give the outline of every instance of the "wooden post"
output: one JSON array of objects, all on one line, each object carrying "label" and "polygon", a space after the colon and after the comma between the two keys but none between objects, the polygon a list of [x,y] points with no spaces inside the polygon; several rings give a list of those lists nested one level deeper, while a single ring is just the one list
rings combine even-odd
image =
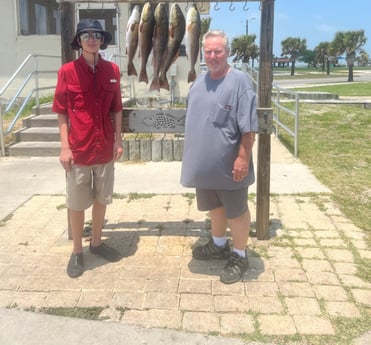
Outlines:
[{"label": "wooden post", "polygon": [[[274,0],[266,0],[261,2],[262,7],[261,16],[260,45],[259,76],[258,108],[271,108],[272,74],[273,40],[274,14]],[[271,133],[259,133],[258,137],[257,172],[257,194],[256,217],[256,224],[257,238],[260,240],[267,240],[269,237],[269,225],[270,181]]]},{"label": "wooden post", "polygon": [[[75,25],[74,4],[69,2],[61,2],[59,5],[59,9],[61,13],[61,59],[62,64],[71,61],[75,59],[75,54],[71,47],[71,43],[73,39],[75,30]],[[67,209],[67,217],[68,235],[68,239],[72,241],[72,231],[70,221],[69,209]]]},{"label": "wooden post", "polygon": [[75,17],[74,4],[70,2],[60,2],[59,9],[61,13],[61,50],[62,64],[71,61],[75,59],[75,53],[71,47],[71,43],[74,37],[75,33]]}]

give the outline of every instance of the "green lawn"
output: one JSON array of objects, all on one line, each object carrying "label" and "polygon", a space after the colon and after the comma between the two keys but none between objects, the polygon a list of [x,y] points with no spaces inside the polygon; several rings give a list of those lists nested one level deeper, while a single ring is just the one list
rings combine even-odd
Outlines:
[{"label": "green lawn", "polygon": [[294,91],[325,92],[333,93],[339,95],[339,97],[343,97],[347,96],[354,97],[358,96],[361,97],[367,97],[367,96],[371,98],[371,82],[354,82],[352,83],[338,84],[318,86],[295,88],[291,89]]}]

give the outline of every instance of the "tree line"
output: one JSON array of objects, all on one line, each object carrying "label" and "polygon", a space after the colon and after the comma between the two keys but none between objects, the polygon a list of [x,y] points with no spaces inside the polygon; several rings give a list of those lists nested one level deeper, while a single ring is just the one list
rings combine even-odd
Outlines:
[{"label": "tree line", "polygon": [[[293,37],[289,37],[281,41],[281,57],[286,58],[291,64],[291,75],[295,75],[295,65],[297,61],[305,62],[309,66],[320,67],[329,74],[330,72],[330,64],[336,65],[340,56],[344,55],[348,68],[348,82],[353,81],[353,68],[356,63],[361,66],[367,66],[369,61],[369,56],[366,51],[362,49],[367,41],[364,30],[356,31],[341,31],[336,33],[332,42],[321,42],[313,50],[307,49],[307,41],[305,38]],[[232,40],[231,45],[231,56],[233,56],[233,61],[240,61],[244,63],[249,63],[251,59],[253,65],[255,59],[258,59],[259,53],[259,48],[255,43],[256,35],[243,35]]]}]

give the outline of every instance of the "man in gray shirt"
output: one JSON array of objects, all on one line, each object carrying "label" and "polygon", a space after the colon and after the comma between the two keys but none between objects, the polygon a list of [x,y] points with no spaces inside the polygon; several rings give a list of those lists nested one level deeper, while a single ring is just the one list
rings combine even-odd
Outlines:
[{"label": "man in gray shirt", "polygon": [[[210,212],[212,238],[208,243],[202,246],[195,247],[192,252],[193,257],[200,260],[219,259],[228,259],[220,277],[221,282],[228,284],[240,281],[248,266],[247,253],[246,249],[250,226],[250,214],[247,203],[248,188],[255,180],[254,170],[251,153],[258,127],[256,111],[256,95],[247,76],[238,70],[231,68],[228,63],[229,49],[228,39],[224,32],[217,30],[206,32],[203,38],[203,48],[205,60],[208,70],[197,78],[191,88],[188,97],[185,130],[185,138],[181,178],[182,186],[196,188],[198,210]],[[233,245],[231,250],[226,235],[227,226],[231,231]]]}]

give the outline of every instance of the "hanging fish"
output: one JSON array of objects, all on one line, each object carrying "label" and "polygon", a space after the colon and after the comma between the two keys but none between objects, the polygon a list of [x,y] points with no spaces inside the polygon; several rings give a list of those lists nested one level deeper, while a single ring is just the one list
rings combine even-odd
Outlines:
[{"label": "hanging fish", "polygon": [[186,23],[186,32],[185,36],[186,44],[186,52],[188,59],[190,63],[190,69],[188,73],[188,84],[196,79],[196,75],[195,66],[198,56],[200,48],[201,23],[200,15],[195,3],[194,2],[187,12]]},{"label": "hanging fish", "polygon": [[179,49],[185,33],[185,19],[183,14],[178,4],[172,4],[170,11],[169,22],[169,33],[166,54],[160,69],[160,73],[159,77],[160,81],[160,87],[169,90],[169,84],[166,75],[167,72],[172,63],[176,60],[179,54]]},{"label": "hanging fish", "polygon": [[169,25],[167,12],[166,10],[166,6],[164,2],[160,2],[156,7],[154,15],[155,19],[155,26],[153,38],[153,79],[149,90],[160,90],[160,83],[159,76],[161,63],[162,63],[166,49],[168,38],[168,25]]},{"label": "hanging fish", "polygon": [[141,61],[141,68],[139,76],[139,82],[144,82],[148,83],[148,78],[147,74],[146,67],[150,53],[152,49],[152,41],[155,22],[154,17],[154,13],[153,8],[150,2],[146,2],[143,7],[140,19],[138,38],[139,42],[139,53]]},{"label": "hanging fish", "polygon": [[138,33],[140,17],[140,10],[137,4],[133,9],[128,21],[127,25],[126,36],[126,53],[128,57],[127,72],[129,76],[137,76],[137,72],[133,62],[134,57],[136,53],[138,45]]}]

